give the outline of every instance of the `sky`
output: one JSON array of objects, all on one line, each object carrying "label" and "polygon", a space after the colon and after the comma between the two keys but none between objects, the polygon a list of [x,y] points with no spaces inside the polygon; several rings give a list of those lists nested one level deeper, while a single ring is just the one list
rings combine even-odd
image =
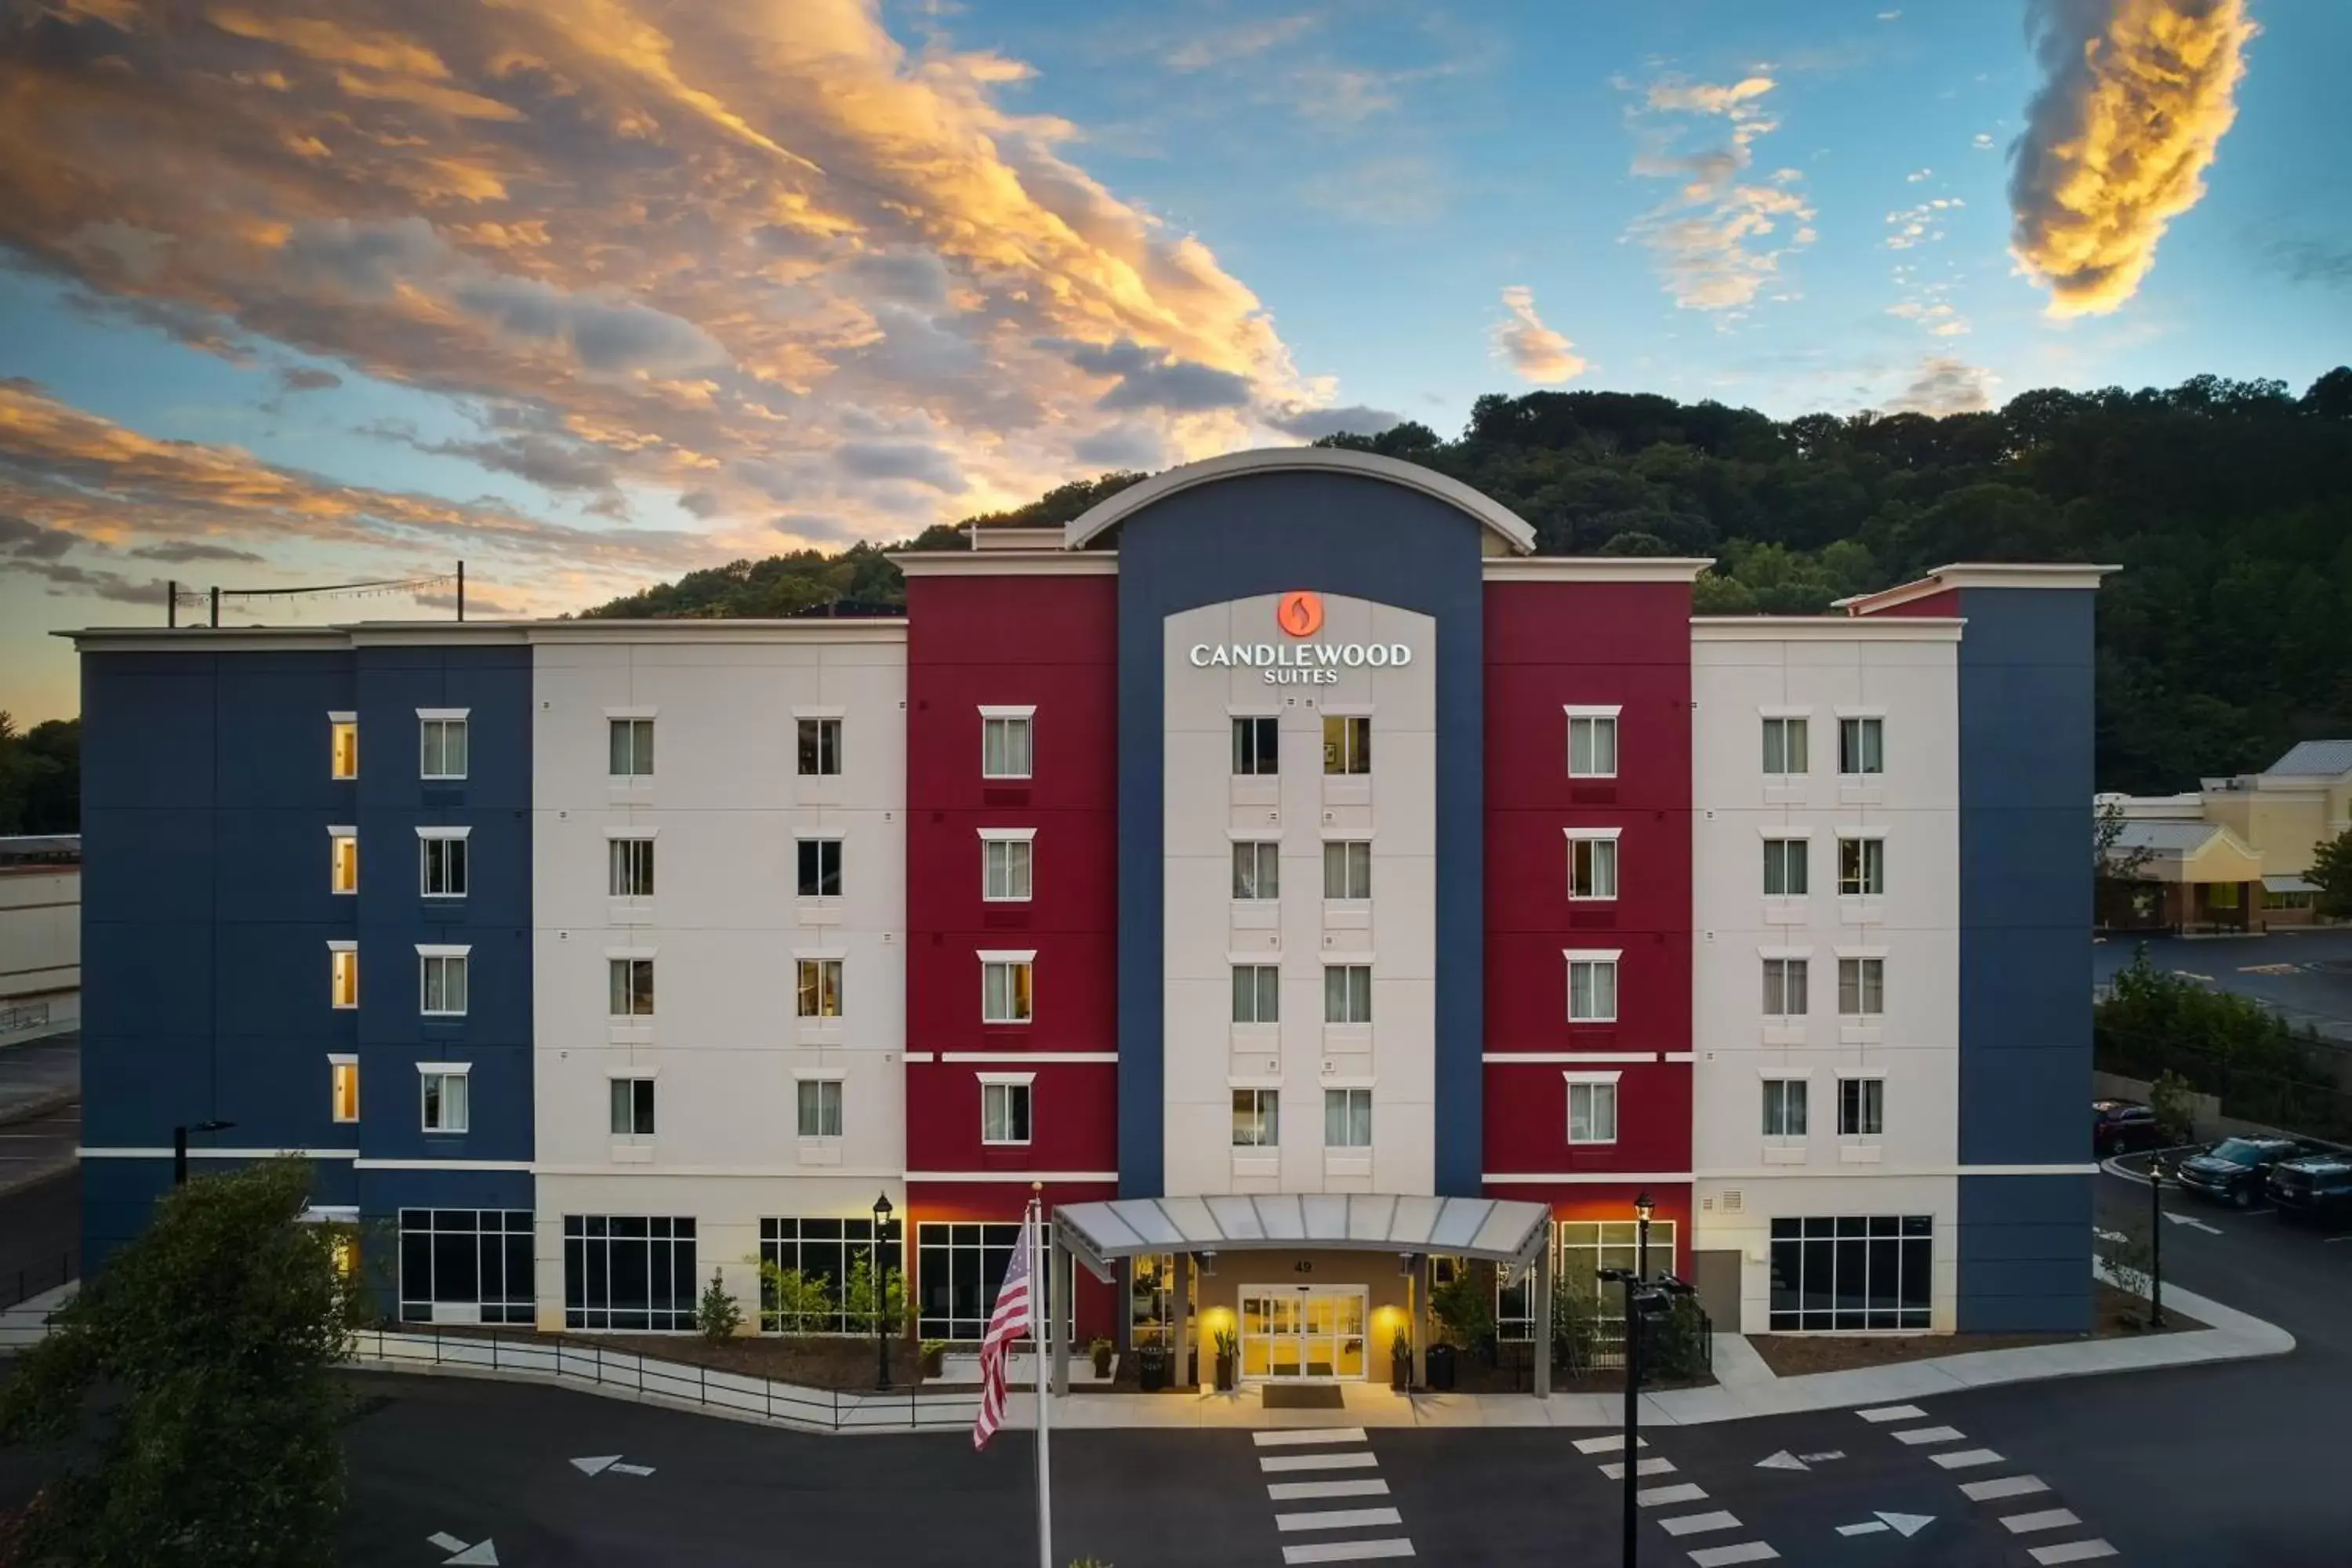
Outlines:
[{"label": "sky", "polygon": [[2352,345],[2352,193],[2336,93],[2352,47],[2352,7],[2336,0],[503,0],[0,1],[0,703],[21,725],[79,710],[68,626],[162,624],[165,580],[237,590],[399,582],[367,595],[225,599],[225,625],[447,616],[446,573],[467,562],[469,615],[556,615],[728,560],[903,537],[1077,479],[1414,419],[1452,436],[1479,395],[1544,388],[1635,390],[1797,413],[1981,409],[2035,386],[2170,385],[2199,373],[2308,384]]}]

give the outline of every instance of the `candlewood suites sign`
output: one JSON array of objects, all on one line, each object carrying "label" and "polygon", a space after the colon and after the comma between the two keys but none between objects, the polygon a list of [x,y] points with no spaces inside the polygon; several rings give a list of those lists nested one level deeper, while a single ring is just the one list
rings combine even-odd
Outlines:
[{"label": "candlewood suites sign", "polygon": [[1192,666],[1202,668],[1258,668],[1267,685],[1336,685],[1342,668],[1402,668],[1412,663],[1412,648],[1403,643],[1324,643],[1305,641],[1323,626],[1323,607],[1318,595],[1296,590],[1283,595],[1276,606],[1276,625],[1292,640],[1281,643],[1192,644],[1187,654]]}]

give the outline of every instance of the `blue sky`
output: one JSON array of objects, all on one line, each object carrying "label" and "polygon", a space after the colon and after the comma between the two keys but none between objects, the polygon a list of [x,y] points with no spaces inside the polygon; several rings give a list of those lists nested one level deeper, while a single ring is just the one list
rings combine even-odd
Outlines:
[{"label": "blue sky", "polygon": [[[2326,0],[1950,0],[1897,5],[1815,0],[1150,5],[1034,0],[413,7],[386,0],[224,5],[170,34],[134,0],[54,0],[0,74],[12,161],[0,173],[0,705],[30,721],[77,708],[61,626],[160,621],[162,578],[258,586],[427,575],[467,558],[477,611],[552,614],[727,558],[908,534],[1083,475],[1411,417],[1451,435],[1478,395],[1545,386],[1646,390],[1795,413],[1983,407],[2037,385],[2169,384],[2199,372],[2306,384],[2340,359],[2352,321],[2352,212],[2330,89],[2352,49],[2352,9]],[[433,596],[272,602],[271,620],[446,613]]]}]

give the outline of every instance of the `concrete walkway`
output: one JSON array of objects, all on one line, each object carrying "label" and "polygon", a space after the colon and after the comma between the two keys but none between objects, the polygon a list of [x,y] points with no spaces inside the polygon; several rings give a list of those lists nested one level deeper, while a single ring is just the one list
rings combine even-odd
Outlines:
[{"label": "concrete walkway", "polygon": [[80,1035],[78,1027],[59,1033],[0,1044],[0,1124],[39,1115],[79,1100],[80,1092]]}]

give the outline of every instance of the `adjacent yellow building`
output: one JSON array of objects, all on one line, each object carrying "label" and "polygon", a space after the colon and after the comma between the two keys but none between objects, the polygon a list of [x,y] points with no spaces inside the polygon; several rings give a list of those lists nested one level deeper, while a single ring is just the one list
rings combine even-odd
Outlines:
[{"label": "adjacent yellow building", "polygon": [[2202,781],[2200,790],[2169,796],[2099,795],[2098,809],[2120,814],[2122,820],[2105,858],[2117,878],[2101,884],[2099,922],[2109,929],[2242,928],[2310,922],[2315,888],[2305,878],[2317,847],[2352,827],[2352,739],[2301,742],[2263,772]]}]

